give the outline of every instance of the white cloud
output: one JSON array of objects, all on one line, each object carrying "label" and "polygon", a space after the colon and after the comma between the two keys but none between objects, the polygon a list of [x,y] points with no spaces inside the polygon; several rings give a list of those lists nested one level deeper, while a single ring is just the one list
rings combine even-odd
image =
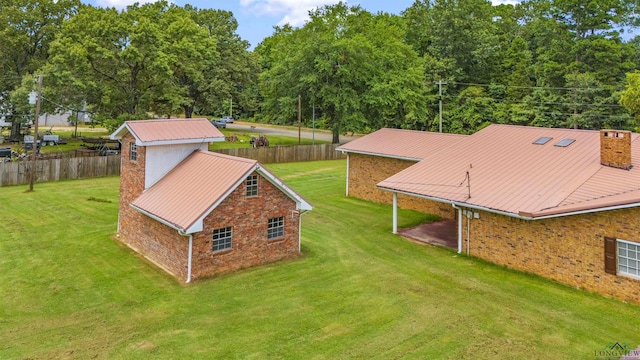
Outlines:
[{"label": "white cloud", "polygon": [[240,5],[256,16],[266,15],[276,17],[281,17],[277,25],[281,26],[288,23],[293,26],[301,26],[309,19],[308,12],[313,9],[327,5],[336,4],[340,0],[241,0]]}]

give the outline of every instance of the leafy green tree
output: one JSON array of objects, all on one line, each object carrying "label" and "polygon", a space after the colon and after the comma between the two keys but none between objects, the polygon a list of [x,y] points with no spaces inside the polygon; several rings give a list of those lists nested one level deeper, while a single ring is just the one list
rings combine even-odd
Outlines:
[{"label": "leafy green tree", "polygon": [[238,25],[236,20],[231,12],[222,10],[206,9],[198,9],[186,5],[186,9],[191,12],[193,20],[208,32],[208,37],[216,40],[215,50],[218,55],[215,62],[210,65],[204,73],[205,82],[199,84],[202,92],[194,92],[192,98],[197,99],[194,104],[199,113],[221,115],[226,115],[228,107],[226,105],[233,99],[234,108],[245,114],[253,114],[258,108],[258,81],[260,70],[258,57],[247,50],[249,46],[248,41],[242,40],[236,32]]},{"label": "leafy green tree", "polygon": [[263,61],[268,59],[270,67],[263,72],[262,79],[263,110],[265,117],[288,119],[291,124],[296,117],[298,96],[303,96],[307,110],[313,102],[322,114],[322,123],[333,132],[333,143],[338,142],[340,133],[352,131],[367,131],[385,126],[420,128],[425,126],[424,98],[422,78],[423,65],[415,52],[402,41],[405,31],[402,19],[385,14],[372,15],[358,7],[349,7],[343,3],[318,9],[310,13],[311,19],[304,27],[294,30],[284,29],[276,34],[260,49]]},{"label": "leafy green tree", "polygon": [[635,132],[640,131],[638,125],[640,118],[640,71],[634,71],[634,72],[626,74],[626,88],[621,92],[619,101],[628,111],[635,119],[634,128]]},{"label": "leafy green tree", "polygon": [[[4,79],[0,82],[0,114],[11,114],[14,119],[12,131],[12,137],[16,137],[22,122],[26,120],[28,113],[23,112],[27,109],[23,106],[27,98],[22,99],[18,110],[10,100],[10,92],[21,86],[24,77],[29,76],[46,63],[50,45],[59,31],[64,21],[73,16],[81,5],[79,0],[0,0],[0,61],[0,70]],[[28,81],[29,89],[33,88],[32,83]]]},{"label": "leafy green tree", "polygon": [[495,69],[497,39],[495,26],[493,20],[494,12],[490,1],[483,0],[418,0],[403,13],[408,25],[407,40],[412,47],[428,59],[445,65],[440,80],[452,80],[464,82],[489,83]]},{"label": "leafy green tree", "polygon": [[512,42],[506,53],[503,63],[503,71],[506,75],[506,84],[509,86],[508,91],[508,100],[520,100],[531,94],[533,85],[535,85],[533,81],[532,60],[532,56],[524,39],[518,36]]}]

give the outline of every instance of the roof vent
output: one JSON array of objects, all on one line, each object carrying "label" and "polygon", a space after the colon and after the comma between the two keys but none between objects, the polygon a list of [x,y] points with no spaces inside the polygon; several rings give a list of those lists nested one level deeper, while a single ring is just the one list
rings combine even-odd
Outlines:
[{"label": "roof vent", "polygon": [[566,138],[568,139],[563,139],[556,143],[554,146],[559,147],[567,147],[576,141],[575,139],[570,139]]},{"label": "roof vent", "polygon": [[554,138],[551,137],[541,137],[534,141],[533,144],[538,145],[543,145],[547,143],[548,142]]}]

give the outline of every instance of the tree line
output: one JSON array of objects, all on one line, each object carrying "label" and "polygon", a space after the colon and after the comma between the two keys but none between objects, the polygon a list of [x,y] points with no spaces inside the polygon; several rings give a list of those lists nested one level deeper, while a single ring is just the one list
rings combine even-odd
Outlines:
[{"label": "tree line", "polygon": [[146,118],[150,115],[214,116],[226,114],[232,101],[235,115],[270,123],[297,124],[299,100],[304,123],[332,130],[335,142],[345,132],[367,132],[386,127],[470,134],[491,123],[589,129],[612,128],[638,131],[640,107],[640,38],[627,36],[624,32],[637,27],[639,9],[633,0],[525,0],[519,4],[494,6],[487,0],[417,0],[399,15],[369,12],[360,7],[340,3],[311,10],[309,22],[298,28],[279,26],[253,50],[237,34],[237,21],[229,11],[180,6],[162,1],[150,4],[132,5],[123,10],[91,7],[76,0],[0,0],[0,65],[3,71],[0,87],[0,111],[19,122],[32,112],[26,100],[36,74],[44,74],[43,107],[50,112],[66,109],[91,112],[92,119],[113,128],[126,119]]}]

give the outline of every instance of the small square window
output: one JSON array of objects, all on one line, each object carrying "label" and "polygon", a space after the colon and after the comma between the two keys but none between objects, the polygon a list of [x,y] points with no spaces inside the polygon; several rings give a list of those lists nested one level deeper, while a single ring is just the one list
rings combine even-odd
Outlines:
[{"label": "small square window", "polygon": [[224,227],[226,228],[217,229],[213,230],[212,240],[212,248],[213,252],[221,251],[232,248],[232,227]]},{"label": "small square window", "polygon": [[249,197],[253,197],[258,196],[258,175],[251,175],[247,177],[246,182],[246,196]]},{"label": "small square window", "polygon": [[130,160],[132,161],[136,161],[137,159],[137,146],[134,141],[133,143],[130,143]]},{"label": "small square window", "polygon": [[272,218],[268,220],[268,229],[267,233],[269,241],[270,240],[280,238],[284,236],[284,217],[279,217],[275,218]]}]

